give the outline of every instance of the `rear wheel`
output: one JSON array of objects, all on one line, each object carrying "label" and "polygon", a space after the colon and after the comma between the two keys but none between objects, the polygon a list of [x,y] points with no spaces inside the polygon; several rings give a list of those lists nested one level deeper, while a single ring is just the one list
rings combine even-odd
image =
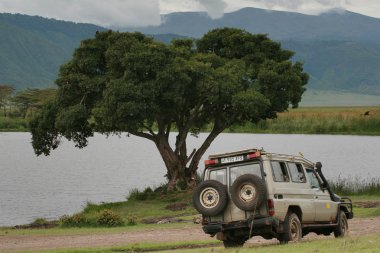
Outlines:
[{"label": "rear wheel", "polygon": [[211,216],[217,215],[223,211],[227,204],[228,199],[226,187],[221,183],[217,181],[213,180],[208,180],[199,184],[193,193],[193,202],[196,209],[200,213],[204,215]]},{"label": "rear wheel", "polygon": [[289,242],[290,241],[297,242],[301,240],[302,236],[302,230],[301,223],[296,213],[289,212],[286,217],[284,223],[284,233],[280,236],[279,240],[281,244],[285,244]]},{"label": "rear wheel", "polygon": [[334,231],[334,236],[337,237],[342,237],[347,236],[348,232],[348,225],[347,218],[344,211],[340,211],[338,226],[337,227]]}]

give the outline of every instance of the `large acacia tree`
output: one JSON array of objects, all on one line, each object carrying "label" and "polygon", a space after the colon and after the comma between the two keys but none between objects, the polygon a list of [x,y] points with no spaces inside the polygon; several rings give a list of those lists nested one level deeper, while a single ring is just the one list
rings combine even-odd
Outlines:
[{"label": "large acacia tree", "polygon": [[[62,137],[74,141],[77,147],[82,148],[87,145],[87,140],[95,132],[106,134],[119,134],[125,132],[154,142],[166,166],[170,189],[175,188],[179,182],[185,181],[189,187],[193,187],[200,159],[213,141],[221,132],[232,125],[258,121],[276,117],[276,113],[286,110],[290,105],[297,107],[309,76],[303,72],[302,64],[290,60],[294,53],[282,49],[279,43],[271,41],[266,35],[254,35],[239,29],[224,28],[210,31],[194,43],[194,40],[175,40],[169,45],[158,42],[140,33],[98,32],[94,38],[82,41],[80,47],[75,50],[73,57],[68,63],[62,66],[57,80],[58,90],[56,99],[46,105],[31,123],[32,143],[36,154],[49,154],[51,149],[57,148]],[[196,134],[206,126],[210,130],[203,144],[195,150],[188,150],[186,140],[190,132]],[[171,146],[169,142],[169,134],[176,134],[175,146]]]}]

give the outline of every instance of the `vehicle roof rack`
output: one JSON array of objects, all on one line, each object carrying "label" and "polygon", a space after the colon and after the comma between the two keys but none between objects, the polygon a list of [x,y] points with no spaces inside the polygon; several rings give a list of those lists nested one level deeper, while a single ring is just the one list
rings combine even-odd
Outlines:
[{"label": "vehicle roof rack", "polygon": [[234,156],[246,154],[250,153],[254,153],[258,151],[262,154],[263,154],[267,153],[262,149],[254,148],[253,149],[249,149],[237,151],[233,152],[217,154],[209,155],[208,159],[214,159],[218,158]]}]

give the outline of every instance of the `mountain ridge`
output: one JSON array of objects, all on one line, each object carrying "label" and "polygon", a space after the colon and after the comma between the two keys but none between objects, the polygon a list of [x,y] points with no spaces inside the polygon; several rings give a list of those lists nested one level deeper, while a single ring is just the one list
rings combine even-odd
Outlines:
[{"label": "mountain ridge", "polygon": [[[169,14],[162,17],[171,17],[159,26],[152,26],[139,29],[127,28],[123,30],[133,31],[137,30],[146,34],[151,34],[157,40],[168,44],[172,38],[197,37],[190,34],[203,35],[203,31],[229,24],[229,26],[244,29],[248,27],[252,30],[252,22],[259,26],[256,21],[263,15],[269,13],[265,19],[261,20],[262,25],[260,32],[269,34],[269,37],[282,43],[283,47],[296,52],[294,59],[303,62],[306,70],[310,75],[309,88],[324,90],[329,89],[380,95],[380,19],[374,18],[351,12],[337,13],[340,11],[334,11],[316,16],[290,12],[266,11],[255,8],[245,8],[236,12],[226,13],[223,18],[213,20],[205,13],[194,12]],[[45,87],[52,86],[57,76],[60,65],[69,60],[75,48],[79,46],[81,40],[94,37],[95,32],[106,28],[94,25],[64,21],[20,14],[0,14],[0,84],[12,84],[19,90],[29,87]],[[310,22],[321,17],[326,20],[316,22],[320,24],[324,22],[329,24],[339,17],[344,17],[337,27],[347,26],[347,21],[350,17],[355,27],[352,34],[348,36],[347,28],[339,34],[332,33],[336,28],[326,31],[320,36],[312,34],[318,32],[309,27]],[[296,23],[295,27],[283,28],[286,23],[291,24]],[[290,18],[291,22],[282,22],[282,19]],[[304,22],[299,20],[306,17],[310,21]],[[305,36],[299,36],[300,31],[305,31]],[[367,24],[367,29],[360,28]],[[363,32],[367,36],[359,36]],[[317,31],[323,30],[323,25]],[[307,33],[311,29],[314,33]],[[180,31],[182,35],[175,32]]]}]

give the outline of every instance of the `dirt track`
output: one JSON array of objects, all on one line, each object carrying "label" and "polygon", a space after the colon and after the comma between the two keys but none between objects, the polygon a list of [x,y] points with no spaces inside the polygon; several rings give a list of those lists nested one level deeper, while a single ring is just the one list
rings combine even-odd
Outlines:
[{"label": "dirt track", "polygon": [[[150,242],[171,242],[182,241],[205,240],[215,241],[216,240],[203,233],[200,226],[195,228],[185,229],[172,228],[158,229],[148,229],[141,231],[86,235],[37,235],[29,236],[25,235],[11,236],[0,236],[0,252],[49,249],[68,248],[79,248],[84,247],[88,248],[97,247],[108,247],[120,245],[125,245],[133,243]],[[361,218],[350,220],[349,222],[350,236],[366,235],[376,233],[380,233],[380,217],[372,218]],[[248,241],[249,244],[277,243],[277,240],[268,241],[260,237],[255,237]],[[305,239],[313,239],[326,238],[323,236],[317,236],[314,234],[309,234]]]}]

